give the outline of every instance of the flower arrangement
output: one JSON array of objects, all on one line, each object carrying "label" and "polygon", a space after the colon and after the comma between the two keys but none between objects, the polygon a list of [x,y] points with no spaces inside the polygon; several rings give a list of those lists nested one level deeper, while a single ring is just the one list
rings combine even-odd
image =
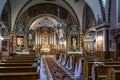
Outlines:
[{"label": "flower arrangement", "polygon": [[86,59],[83,57],[80,58],[82,61]]},{"label": "flower arrangement", "polygon": [[106,65],[102,62],[96,62],[96,65],[99,66],[103,66]]},{"label": "flower arrangement", "polygon": [[33,63],[32,66],[34,68],[36,68],[40,65],[37,63]]},{"label": "flower arrangement", "polygon": [[41,57],[39,53],[35,56],[35,60],[40,60],[40,56]]}]

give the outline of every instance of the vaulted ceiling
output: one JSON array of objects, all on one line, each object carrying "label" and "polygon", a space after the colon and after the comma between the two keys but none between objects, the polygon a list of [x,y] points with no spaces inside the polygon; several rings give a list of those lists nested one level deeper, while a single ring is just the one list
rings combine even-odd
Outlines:
[{"label": "vaulted ceiling", "polygon": [[[83,20],[84,11],[85,5],[88,5],[91,9],[93,13],[96,20],[96,22],[98,18],[98,14],[100,18],[104,17],[102,16],[102,12],[99,2],[99,0],[91,0],[93,1],[89,0],[6,0],[9,1],[11,9],[11,23],[12,29],[15,25],[16,27],[15,22],[15,21],[19,19],[20,17],[26,10],[35,5],[45,3],[51,3],[62,7],[68,11],[74,18],[77,23],[78,21],[78,25],[81,26],[82,26]],[[94,1],[94,5],[93,3]]]}]

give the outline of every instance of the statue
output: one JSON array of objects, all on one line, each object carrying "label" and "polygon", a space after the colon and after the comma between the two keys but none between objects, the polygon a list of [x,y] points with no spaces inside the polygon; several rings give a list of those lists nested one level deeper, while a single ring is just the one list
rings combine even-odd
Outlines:
[{"label": "statue", "polygon": [[76,38],[72,38],[72,40],[73,44],[72,44],[74,49],[76,49]]},{"label": "statue", "polygon": [[44,35],[42,39],[43,43],[43,45],[48,45],[48,35]]}]

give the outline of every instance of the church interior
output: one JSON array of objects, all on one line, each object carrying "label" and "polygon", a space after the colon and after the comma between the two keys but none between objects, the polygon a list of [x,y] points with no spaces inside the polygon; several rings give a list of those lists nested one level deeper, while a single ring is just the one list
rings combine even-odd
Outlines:
[{"label": "church interior", "polygon": [[0,80],[120,80],[120,0],[0,0]]}]

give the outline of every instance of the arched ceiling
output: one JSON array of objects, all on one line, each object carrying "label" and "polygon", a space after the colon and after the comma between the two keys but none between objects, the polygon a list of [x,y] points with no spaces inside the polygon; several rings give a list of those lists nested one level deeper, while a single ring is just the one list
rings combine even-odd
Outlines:
[{"label": "arched ceiling", "polygon": [[57,25],[58,24],[56,18],[55,18],[48,16],[44,15],[46,16],[43,16],[34,21],[31,25],[29,29],[30,30],[35,30],[36,28],[45,26],[46,28],[46,26],[49,27],[53,27]]},{"label": "arched ceiling", "polygon": [[[101,8],[99,2],[99,0],[91,0],[93,1],[89,0],[78,0],[77,4],[75,1],[76,0],[57,0],[53,1],[55,0],[52,1],[48,0],[50,1],[44,0],[8,0],[10,1],[11,9],[11,26],[14,27],[15,21],[17,17],[18,19],[20,15],[26,10],[30,7],[39,3],[51,3],[61,6],[70,12],[73,17],[77,20],[79,21],[79,26],[82,26],[83,17],[84,7],[86,4],[91,7],[92,10],[96,20],[96,22],[98,18],[98,14],[101,19],[102,17],[102,13]],[[94,1],[94,5],[93,3]]]}]

